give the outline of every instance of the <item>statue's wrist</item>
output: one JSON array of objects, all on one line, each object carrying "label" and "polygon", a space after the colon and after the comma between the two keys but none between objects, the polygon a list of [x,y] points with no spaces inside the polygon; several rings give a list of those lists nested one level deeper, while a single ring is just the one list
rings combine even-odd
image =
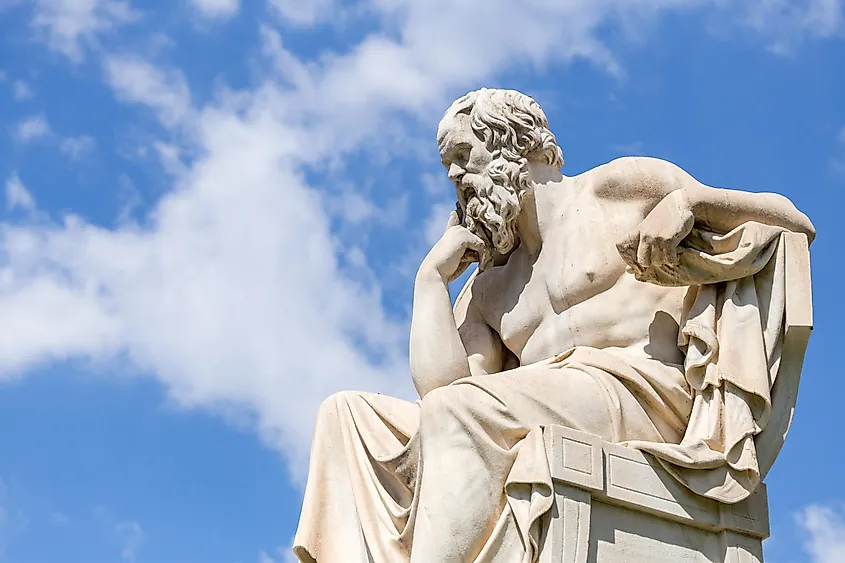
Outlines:
[{"label": "statue's wrist", "polygon": [[417,273],[416,280],[417,282],[428,283],[446,283],[446,279],[436,266],[431,265],[423,261]]}]

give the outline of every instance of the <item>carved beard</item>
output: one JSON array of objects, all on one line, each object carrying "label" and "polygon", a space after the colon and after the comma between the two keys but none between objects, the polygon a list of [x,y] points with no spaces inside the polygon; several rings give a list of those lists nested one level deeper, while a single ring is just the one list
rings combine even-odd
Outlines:
[{"label": "carved beard", "polygon": [[477,259],[481,272],[486,270],[493,264],[493,251],[501,255],[506,255],[516,247],[519,239],[516,230],[516,222],[520,212],[522,195],[530,186],[529,174],[527,160],[523,158],[518,162],[511,161],[503,157],[499,157],[490,162],[483,174],[467,174],[462,178],[461,187],[466,203],[466,227],[484,241],[488,251],[481,257],[474,256],[468,257]]}]

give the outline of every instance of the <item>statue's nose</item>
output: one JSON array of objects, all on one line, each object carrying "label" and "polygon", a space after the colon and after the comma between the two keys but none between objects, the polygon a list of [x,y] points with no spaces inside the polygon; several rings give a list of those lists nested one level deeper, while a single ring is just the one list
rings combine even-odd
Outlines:
[{"label": "statue's nose", "polygon": [[462,178],[465,173],[464,169],[456,164],[452,163],[448,171],[448,176],[451,181],[456,182]]}]

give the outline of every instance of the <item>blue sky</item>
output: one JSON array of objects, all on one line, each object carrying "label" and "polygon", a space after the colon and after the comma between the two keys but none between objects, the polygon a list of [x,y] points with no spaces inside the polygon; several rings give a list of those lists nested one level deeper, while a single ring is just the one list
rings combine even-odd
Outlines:
[{"label": "blue sky", "polygon": [[328,0],[0,0],[0,251],[0,561],[19,563],[284,563],[297,521],[314,411],[328,394],[348,387],[412,397],[407,365],[408,318],[414,270],[444,225],[454,196],[438,161],[434,137],[437,120],[452,99],[481,86],[513,87],[534,96],[545,109],[573,175],[622,155],[641,154],[669,159],[710,185],[786,194],[815,222],[819,235],[812,252],[816,316],[793,430],[769,480],[773,537],[766,542],[767,562],[845,562],[845,487],[839,443],[845,382],[836,355],[842,317],[838,238],[845,191],[845,20],[842,0],[536,0],[519,5],[503,0],[369,0],[354,4]]}]

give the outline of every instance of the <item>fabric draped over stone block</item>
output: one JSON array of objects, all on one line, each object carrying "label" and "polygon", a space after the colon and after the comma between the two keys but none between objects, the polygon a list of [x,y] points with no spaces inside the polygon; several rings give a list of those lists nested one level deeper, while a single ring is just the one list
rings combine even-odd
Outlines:
[{"label": "fabric draped over stone block", "polygon": [[749,221],[723,236],[696,229],[683,243],[678,265],[653,268],[642,275],[643,280],[664,285],[690,285],[679,335],[679,345],[686,347],[685,375],[693,394],[693,410],[681,444],[657,444],[633,441],[626,445],[654,454],[671,474],[696,493],[726,503],[735,503],[748,497],[761,481],[755,438],[767,425],[771,414],[772,392],[779,368],[784,334],[786,291],[784,229]]}]

